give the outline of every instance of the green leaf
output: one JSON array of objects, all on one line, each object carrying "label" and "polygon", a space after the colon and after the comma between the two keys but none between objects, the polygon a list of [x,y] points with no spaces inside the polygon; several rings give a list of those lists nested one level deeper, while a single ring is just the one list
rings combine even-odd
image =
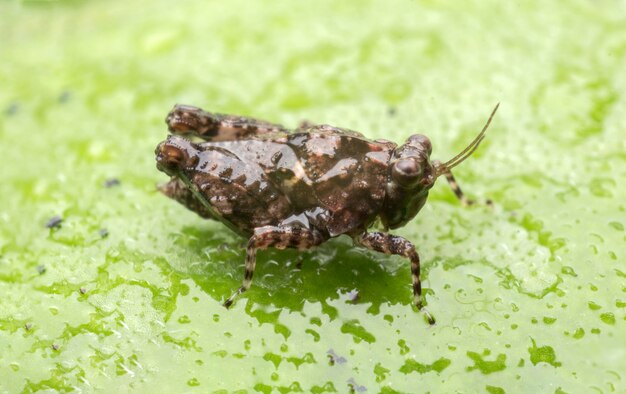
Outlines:
[{"label": "green leaf", "polygon": [[[209,392],[438,392],[619,392],[626,378],[626,146],[625,129],[626,9],[621,2],[386,1],[186,1],[0,2],[0,145],[2,149],[0,204],[0,392],[66,391]],[[445,182],[440,180],[418,218],[394,232],[414,242],[420,255],[426,300],[438,323],[431,328],[412,306],[410,266],[406,260],[354,248],[348,239],[337,238],[304,255],[293,250],[260,252],[253,287],[228,311],[220,305],[243,280],[244,242],[218,222],[206,221],[155,191],[168,178],[155,168],[154,149],[168,134],[163,119],[175,102],[196,105],[212,111],[253,116],[295,127],[302,120],[339,126],[401,143],[413,133],[425,133],[433,142],[433,159],[450,160],[475,137],[498,101],[501,106],[480,148],[454,172],[468,197],[495,203],[462,208]]]}]

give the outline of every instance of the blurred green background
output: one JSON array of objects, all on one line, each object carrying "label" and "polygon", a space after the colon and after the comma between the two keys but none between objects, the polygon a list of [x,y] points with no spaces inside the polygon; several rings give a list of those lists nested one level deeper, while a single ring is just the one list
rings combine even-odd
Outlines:
[{"label": "blurred green background", "polygon": [[[626,72],[626,3],[619,1],[352,1],[108,1],[0,1],[0,145],[2,153],[0,192],[0,392],[72,391],[137,392],[358,392],[609,393],[626,391]],[[261,251],[253,287],[228,312],[220,305],[243,278],[243,243],[219,223],[203,220],[156,192],[155,185],[168,179],[155,169],[154,148],[168,134],[163,119],[174,103],[194,104],[213,111],[249,115],[294,126],[303,119],[359,130],[369,137],[401,140],[418,131],[433,139],[433,157],[447,161],[477,134],[496,102],[502,104],[482,147],[455,172],[469,197],[495,200],[495,207],[462,208],[444,181],[436,186],[426,207],[411,224],[395,232],[415,242],[422,259],[427,302],[438,323],[432,328],[411,307],[409,262],[351,247],[349,240],[336,239],[305,255],[292,251]],[[57,215],[64,219],[60,228],[47,229],[46,222]]]}]

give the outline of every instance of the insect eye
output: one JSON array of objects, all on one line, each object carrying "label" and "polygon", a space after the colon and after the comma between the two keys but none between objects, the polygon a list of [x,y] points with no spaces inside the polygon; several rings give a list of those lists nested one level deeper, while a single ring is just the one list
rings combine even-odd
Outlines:
[{"label": "insect eye", "polygon": [[414,159],[408,158],[398,160],[393,166],[392,169],[392,177],[394,181],[403,186],[411,186],[419,181],[422,173],[422,169],[418,162]]},{"label": "insect eye", "polygon": [[184,151],[177,147],[170,145],[163,145],[160,150],[160,155],[162,159],[163,163],[169,167],[176,168],[181,166],[186,162],[187,156]]}]

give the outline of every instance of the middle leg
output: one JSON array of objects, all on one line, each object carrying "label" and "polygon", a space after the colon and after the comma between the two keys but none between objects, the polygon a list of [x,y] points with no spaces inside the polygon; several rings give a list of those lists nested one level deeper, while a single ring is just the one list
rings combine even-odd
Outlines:
[{"label": "middle leg", "polygon": [[234,292],[224,303],[225,308],[230,307],[238,295],[246,291],[250,288],[256,264],[256,251],[260,249],[266,249],[269,247],[274,247],[278,249],[293,248],[300,250],[306,250],[318,245],[328,239],[318,231],[296,226],[292,227],[274,226],[266,226],[255,229],[254,233],[248,242],[246,253],[245,272],[243,282],[239,289]]}]

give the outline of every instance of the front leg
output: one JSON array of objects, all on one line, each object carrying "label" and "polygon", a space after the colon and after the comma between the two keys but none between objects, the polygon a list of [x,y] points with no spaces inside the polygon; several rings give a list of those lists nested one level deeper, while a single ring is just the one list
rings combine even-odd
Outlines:
[{"label": "front leg", "polygon": [[225,301],[224,305],[226,308],[230,307],[237,296],[250,288],[256,264],[256,251],[260,249],[266,249],[269,247],[274,247],[278,249],[293,248],[300,250],[307,250],[324,242],[328,238],[323,236],[320,232],[301,227],[265,226],[264,227],[256,228],[253,235],[249,240],[246,251],[245,273],[243,282],[240,288],[230,297]]},{"label": "front leg", "polygon": [[[467,198],[458,184],[451,171],[452,170],[448,170],[443,173],[451,188],[455,195],[460,201],[462,205],[466,207],[475,204],[475,201]],[[494,205],[490,199],[485,200],[485,204],[489,206]]]},{"label": "front leg", "polygon": [[451,171],[447,170],[443,175],[444,175],[456,197],[460,200],[463,206],[468,206],[472,205],[476,202],[467,198],[458,184]]},{"label": "front leg", "polygon": [[411,262],[411,268],[413,289],[414,303],[419,310],[425,314],[430,324],[434,324],[435,320],[431,314],[427,311],[422,302],[422,294],[420,272],[420,260],[413,244],[404,238],[386,233],[380,232],[373,232],[371,233],[364,233],[354,238],[355,243],[375,251],[387,254],[399,255],[408,258]]},{"label": "front leg", "polygon": [[195,136],[207,141],[230,141],[248,138],[260,135],[274,133],[285,133],[289,131],[281,125],[242,116],[211,113],[203,110],[197,107],[186,105],[176,105],[170,112],[165,120],[168,126],[169,131],[174,134]]}]

